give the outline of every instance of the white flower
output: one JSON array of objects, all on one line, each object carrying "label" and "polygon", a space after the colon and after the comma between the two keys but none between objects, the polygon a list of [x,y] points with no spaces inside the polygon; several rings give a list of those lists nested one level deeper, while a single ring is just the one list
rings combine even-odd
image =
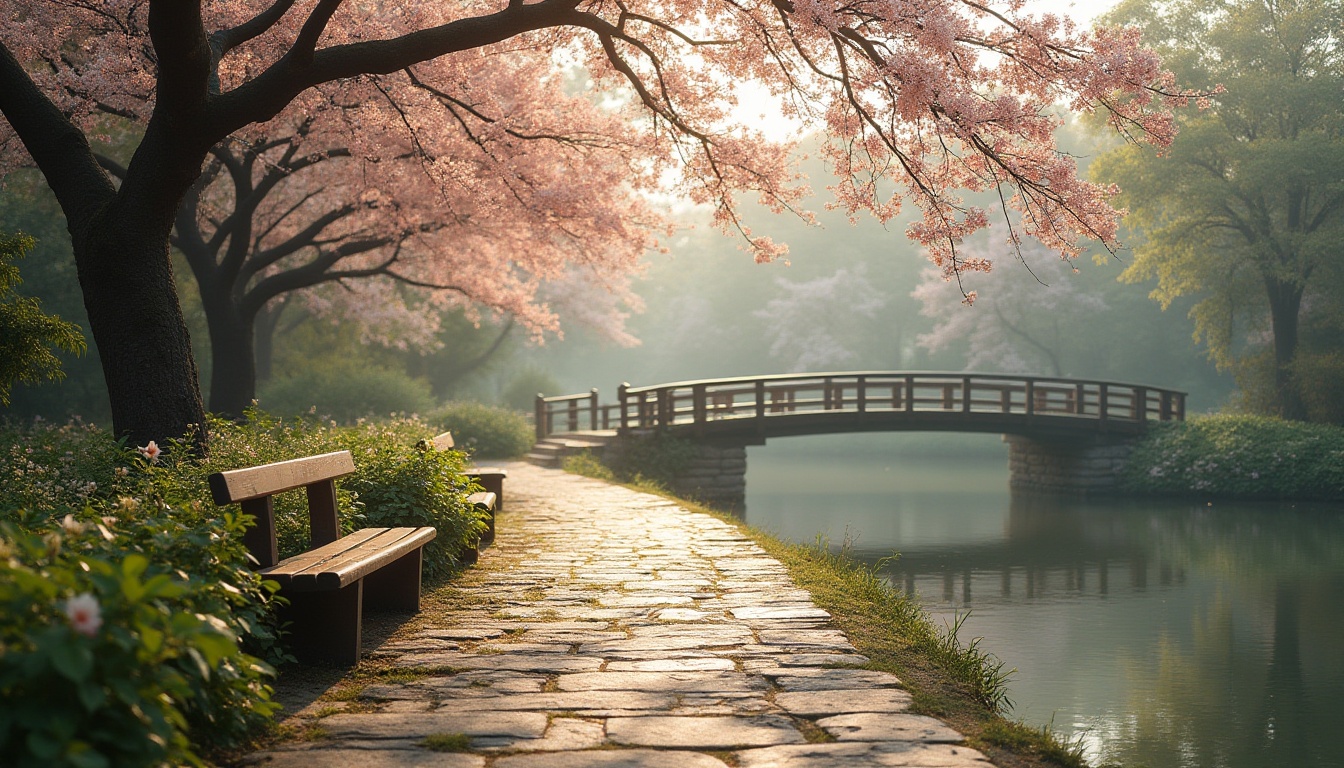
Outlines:
[{"label": "white flower", "polygon": [[150,440],[146,446],[136,448],[138,452],[146,458],[152,463],[156,462],[162,451],[157,445],[156,441]]},{"label": "white flower", "polygon": [[61,526],[67,534],[74,535],[79,534],[84,532],[85,528],[84,524],[74,520],[73,515],[67,514],[61,523]]},{"label": "white flower", "polygon": [[76,631],[91,637],[97,633],[102,624],[101,611],[97,598],[89,593],[83,593],[65,601],[65,611]]}]

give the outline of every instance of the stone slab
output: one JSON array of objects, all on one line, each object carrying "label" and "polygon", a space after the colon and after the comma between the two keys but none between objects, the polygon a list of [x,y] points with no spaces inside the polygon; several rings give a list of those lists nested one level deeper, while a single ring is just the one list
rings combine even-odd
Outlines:
[{"label": "stone slab", "polygon": [[675,705],[677,700],[673,694],[642,691],[589,691],[565,691],[450,699],[441,702],[439,711],[580,711],[603,710],[666,710]]},{"label": "stone slab", "polygon": [[733,672],[598,672],[561,675],[556,682],[561,691],[603,690],[614,691],[626,690],[677,693],[748,691],[764,691],[768,687],[766,681],[759,677]]},{"label": "stone slab", "polygon": [[792,714],[802,716],[819,716],[867,712],[905,712],[909,707],[911,700],[910,694],[901,690],[889,688],[874,689],[852,689],[786,692],[775,695],[775,704]]},{"label": "stone slab", "polygon": [[957,743],[965,740],[964,736],[937,719],[920,715],[884,713],[856,713],[823,718],[816,723],[840,741],[908,741]]},{"label": "stone slab", "polygon": [[780,670],[778,674],[766,672],[766,676],[775,678],[775,683],[786,691],[811,691],[849,689],[871,687],[894,687],[903,685],[899,677],[892,674],[878,671],[850,669],[800,668],[787,668]]},{"label": "stone slab", "polygon": [[747,717],[721,716],[699,717],[675,716],[655,716],[624,718],[608,718],[607,723],[607,738],[616,744],[667,748],[716,750],[755,746],[804,743],[805,739],[787,718],[774,715]]},{"label": "stone slab", "polygon": [[736,619],[747,620],[798,619],[814,619],[827,620],[831,618],[831,613],[814,606],[806,607],[745,606],[731,609],[730,612]]},{"label": "stone slab", "polygon": [[485,757],[471,754],[434,752],[420,749],[361,749],[315,748],[311,749],[259,752],[250,756],[242,765],[269,768],[313,768],[318,765],[324,768],[482,768],[485,764]]},{"label": "stone slab", "polygon": [[670,752],[645,749],[610,749],[585,751],[513,755],[496,758],[492,768],[728,768],[724,762],[711,756],[692,752],[674,751]]},{"label": "stone slab", "polygon": [[547,723],[547,715],[530,712],[499,712],[469,713],[436,711],[427,713],[383,713],[337,714],[323,719],[320,724],[330,739],[421,739],[430,734],[459,733],[472,737],[540,738],[544,734]]},{"label": "stone slab", "polygon": [[950,745],[894,742],[837,742],[800,745],[788,745],[741,751],[737,753],[739,768],[991,768],[991,763],[980,753],[972,749]]},{"label": "stone slab", "polygon": [[733,670],[737,667],[732,660],[718,657],[703,657],[702,658],[660,659],[633,661],[609,661],[604,669],[608,672],[635,672],[639,671],[662,672],[689,671],[722,671]]},{"label": "stone slab", "polygon": [[456,653],[430,653],[426,654],[408,654],[395,660],[396,666],[412,668],[434,668],[524,671],[555,673],[569,673],[599,670],[603,660],[560,654],[486,654],[476,655]]}]

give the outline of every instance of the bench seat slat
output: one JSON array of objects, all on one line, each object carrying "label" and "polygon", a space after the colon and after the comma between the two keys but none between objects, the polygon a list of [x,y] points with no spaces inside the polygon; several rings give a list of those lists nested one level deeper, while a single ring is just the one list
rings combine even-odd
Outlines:
[{"label": "bench seat slat", "polygon": [[491,511],[495,509],[497,498],[496,494],[491,492],[480,492],[469,495],[467,500],[471,504],[485,509]]},{"label": "bench seat slat", "polygon": [[[422,546],[435,538],[437,532],[432,528],[377,528],[366,529],[261,571],[265,577],[277,579],[283,586],[296,591],[308,591],[340,588],[353,583],[361,578]],[[358,534],[372,534],[360,537],[355,541]]]},{"label": "bench seat slat", "polygon": [[355,531],[326,545],[300,553],[260,572],[272,578],[291,578],[295,574],[332,559],[334,555],[360,545],[387,530],[387,528],[368,528]]}]

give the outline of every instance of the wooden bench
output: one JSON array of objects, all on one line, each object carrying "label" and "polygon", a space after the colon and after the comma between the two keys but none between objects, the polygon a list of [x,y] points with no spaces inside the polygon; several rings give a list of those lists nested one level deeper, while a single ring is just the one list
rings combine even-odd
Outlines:
[{"label": "wooden bench", "polygon": [[[496,513],[503,511],[504,505],[503,483],[508,473],[505,469],[493,467],[466,467],[463,472],[470,478],[479,484],[484,490],[483,494],[474,494],[468,499],[489,513],[487,532],[482,535],[480,544],[482,547],[490,545],[495,538],[496,522]],[[445,432],[433,438],[432,445],[437,450],[449,450],[455,448],[455,442],[451,432]],[[486,507],[484,494],[494,494],[493,504]]]},{"label": "wooden bench", "polygon": [[[370,608],[414,612],[420,609],[423,546],[435,538],[435,528],[367,528],[341,537],[337,511],[335,479],[355,471],[350,451],[342,451],[213,474],[207,479],[216,505],[239,503],[243,511],[257,520],[244,534],[244,542],[258,563],[258,573],[281,584],[281,593],[291,602],[278,612],[288,624],[290,650],[302,661],[329,660],[353,665],[360,659],[362,615],[366,600]],[[311,550],[279,561],[272,495],[302,487],[306,489],[311,533]]]}]

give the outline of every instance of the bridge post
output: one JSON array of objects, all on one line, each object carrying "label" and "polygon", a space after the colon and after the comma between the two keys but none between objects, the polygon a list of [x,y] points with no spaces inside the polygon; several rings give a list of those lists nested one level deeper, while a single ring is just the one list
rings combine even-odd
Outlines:
[{"label": "bridge post", "polygon": [[698,424],[704,423],[707,419],[706,412],[706,390],[704,384],[698,384],[693,387],[693,421]]},{"label": "bridge post", "polygon": [[856,390],[857,410],[860,414],[866,413],[866,376],[860,375],[857,378]]},{"label": "bridge post", "polygon": [[758,379],[755,383],[755,411],[757,420],[763,420],[766,413],[765,397],[766,393],[766,386],[764,381]]},{"label": "bridge post", "polygon": [[620,410],[619,426],[623,432],[629,428],[627,404],[629,384],[623,381],[618,387],[618,399]]},{"label": "bridge post", "polygon": [[547,409],[543,393],[538,393],[535,398],[534,405],[534,424],[535,436],[538,441],[545,439],[548,433],[547,414]]},{"label": "bridge post", "polygon": [[598,430],[599,389],[593,387],[590,392],[590,429],[594,431]]}]

